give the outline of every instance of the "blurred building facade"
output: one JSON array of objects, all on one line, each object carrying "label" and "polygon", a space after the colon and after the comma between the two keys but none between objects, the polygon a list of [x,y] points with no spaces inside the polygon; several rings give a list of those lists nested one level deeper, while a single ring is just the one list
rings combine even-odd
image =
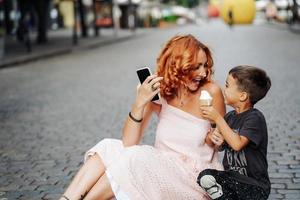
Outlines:
[{"label": "blurred building facade", "polygon": [[20,44],[26,46],[27,51],[30,52],[33,41],[39,44],[47,44],[48,39],[48,32],[54,30],[63,29],[70,30],[70,38],[75,36],[77,40],[80,36],[87,37],[94,34],[98,37],[100,28],[129,28],[134,29],[137,25],[137,9],[141,0],[64,0],[0,0],[0,58],[2,58],[5,53],[5,40],[13,38],[13,40],[17,40]]},{"label": "blurred building facade", "polygon": [[[32,43],[46,44],[49,39],[48,32],[58,30],[69,30],[69,37],[73,38],[74,44],[81,37],[98,36],[101,29],[105,28],[116,29],[120,28],[133,30],[137,27],[163,27],[169,24],[182,24],[191,22],[195,22],[197,17],[217,17],[222,16],[227,23],[229,10],[231,9],[234,23],[238,23],[241,18],[246,16],[244,11],[240,13],[241,10],[250,10],[245,2],[250,2],[251,6],[251,20],[246,21],[252,22],[254,15],[254,11],[263,12],[267,13],[267,6],[272,1],[277,11],[275,18],[291,24],[299,21],[300,9],[300,0],[201,0],[0,0],[0,60],[5,54],[6,39],[14,38],[30,52]],[[286,13],[286,17],[281,17],[282,13]],[[242,6],[247,7],[247,9],[241,9]],[[200,6],[205,4],[205,8]]]}]

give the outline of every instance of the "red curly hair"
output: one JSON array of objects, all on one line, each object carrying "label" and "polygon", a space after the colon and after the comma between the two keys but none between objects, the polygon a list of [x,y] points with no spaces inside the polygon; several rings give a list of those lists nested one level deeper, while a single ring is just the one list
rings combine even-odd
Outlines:
[{"label": "red curly hair", "polygon": [[157,75],[164,78],[161,82],[161,93],[160,91],[161,96],[167,100],[170,100],[174,98],[178,95],[178,91],[180,87],[185,85],[185,80],[190,76],[190,72],[198,65],[197,60],[198,53],[202,50],[206,54],[207,60],[206,67],[208,71],[206,79],[203,83],[210,81],[213,73],[213,61],[211,53],[208,47],[199,41],[193,36],[189,34],[189,35],[176,36],[170,39],[162,50],[157,60]]}]

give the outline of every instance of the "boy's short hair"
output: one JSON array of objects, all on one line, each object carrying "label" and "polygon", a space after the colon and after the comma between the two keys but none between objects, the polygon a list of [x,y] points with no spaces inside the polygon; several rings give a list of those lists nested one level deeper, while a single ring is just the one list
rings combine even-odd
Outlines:
[{"label": "boy's short hair", "polygon": [[264,70],[261,69],[256,67],[243,65],[244,66],[239,66],[232,68],[229,72],[230,75],[237,81],[238,89],[240,90],[248,93],[250,101],[253,105],[263,98],[264,98],[271,86],[271,81]]}]

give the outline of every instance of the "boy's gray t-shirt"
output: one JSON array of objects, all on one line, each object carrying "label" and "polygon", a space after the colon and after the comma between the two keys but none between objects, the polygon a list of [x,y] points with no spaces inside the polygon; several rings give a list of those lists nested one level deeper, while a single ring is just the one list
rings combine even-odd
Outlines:
[{"label": "boy's gray t-shirt", "polygon": [[238,114],[234,111],[229,112],[224,116],[225,120],[234,132],[238,133],[243,136],[247,137],[250,141],[248,145],[238,152],[235,151],[225,143],[225,152],[223,161],[224,169],[227,171],[235,171],[241,174],[254,179],[253,181],[249,180],[251,184],[258,184],[269,191],[270,185],[268,174],[267,152],[268,138],[267,128],[265,119],[263,115],[259,110],[253,108]]}]

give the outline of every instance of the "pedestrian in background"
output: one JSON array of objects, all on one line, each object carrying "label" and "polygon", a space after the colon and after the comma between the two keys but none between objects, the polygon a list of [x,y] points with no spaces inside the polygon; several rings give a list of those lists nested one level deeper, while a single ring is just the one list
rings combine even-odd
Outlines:
[{"label": "pedestrian in background", "polygon": [[18,0],[18,8],[19,6],[21,17],[20,15],[19,23],[17,31],[17,36],[20,41],[29,34],[29,18],[35,15],[38,17],[36,17],[37,25],[37,36],[36,40],[38,44],[42,44],[47,42],[48,17],[49,10],[50,4],[50,0]]},{"label": "pedestrian in background", "polygon": [[233,8],[232,6],[231,6],[228,11],[228,17],[229,21],[228,24],[231,29],[234,24]]},{"label": "pedestrian in background", "polygon": [[231,106],[235,109],[226,114],[225,117],[212,107],[201,107],[203,116],[206,118],[215,122],[217,126],[216,133],[223,136],[221,137],[216,136],[217,140],[225,140],[223,147],[225,150],[223,161],[225,171],[221,171],[213,169],[206,169],[199,174],[198,181],[199,185],[208,192],[209,195],[212,199],[259,200],[267,199],[270,192],[270,182],[268,174],[267,151],[268,140],[267,125],[263,114],[257,109],[253,107],[257,102],[264,98],[271,86],[271,82],[265,71],[255,67],[249,66],[239,66],[230,70],[229,74],[226,81],[226,86],[224,92],[226,104]]},{"label": "pedestrian in background", "polygon": [[[221,89],[212,81],[213,67],[213,60],[209,48],[191,35],[174,36],[162,50],[157,60],[157,70],[155,75],[149,76],[137,90],[137,96],[124,126],[122,140],[112,139],[104,139],[85,154],[85,162],[60,200],[91,199],[109,199],[115,196],[119,200],[181,200],[208,199],[207,193],[198,186],[196,181],[199,172],[207,168],[222,170],[223,166],[219,162],[208,133],[211,128],[210,122],[204,119],[200,111],[200,105],[199,98],[201,90],[207,90],[213,97],[212,105],[222,116],[225,112],[225,105]],[[139,144],[153,112],[158,115],[159,120],[156,132],[155,146],[143,145]],[[150,100],[159,92],[161,97],[159,103],[154,103]]]}]

